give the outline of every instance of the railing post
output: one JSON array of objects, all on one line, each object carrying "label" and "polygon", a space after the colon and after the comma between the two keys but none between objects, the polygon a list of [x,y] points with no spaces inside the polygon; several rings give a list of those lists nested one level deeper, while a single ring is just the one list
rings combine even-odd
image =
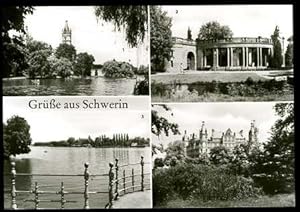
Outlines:
[{"label": "railing post", "polygon": [[11,202],[11,208],[13,209],[17,209],[16,198],[16,173],[15,164],[16,166],[15,162],[12,161],[11,164],[11,172],[12,176],[11,181],[11,199],[12,197]]},{"label": "railing post", "polygon": [[84,176],[85,183],[84,186],[85,184],[84,197],[84,209],[89,209],[89,198],[88,187],[89,173],[88,171],[89,163],[85,163],[84,166],[85,167]]},{"label": "railing post", "polygon": [[134,191],[134,168],[132,168],[132,183],[133,193]]},{"label": "railing post", "polygon": [[35,191],[34,189],[35,197],[35,209],[38,209],[39,201],[38,187],[38,183],[36,181],[35,183]]},{"label": "railing post", "polygon": [[64,184],[65,183],[61,182],[61,192],[60,190],[61,196],[61,209],[64,209],[64,205],[66,201],[65,202],[64,195]]},{"label": "railing post", "polygon": [[115,170],[116,174],[115,178],[116,182],[115,193],[116,193],[115,200],[117,200],[119,196],[119,185],[118,172],[119,168],[118,163],[118,159],[115,159]]},{"label": "railing post", "polygon": [[123,183],[124,195],[126,192],[126,177],[125,168],[123,171]]},{"label": "railing post", "polygon": [[141,191],[144,191],[144,160],[143,162],[144,157],[142,155],[141,157],[141,163],[140,161],[141,167]]},{"label": "railing post", "polygon": [[109,207],[107,208],[112,208],[113,204],[113,182],[114,178],[113,167],[113,163],[109,163],[110,168],[109,173],[109,202],[107,206]]}]

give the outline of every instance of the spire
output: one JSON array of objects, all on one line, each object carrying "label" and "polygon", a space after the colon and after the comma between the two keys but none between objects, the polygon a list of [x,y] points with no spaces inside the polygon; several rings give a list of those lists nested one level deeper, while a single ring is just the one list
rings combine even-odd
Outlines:
[{"label": "spire", "polygon": [[70,27],[68,25],[68,20],[66,20],[65,23],[65,25],[62,31],[62,43],[65,43],[70,45],[71,43],[71,32],[72,34]]}]

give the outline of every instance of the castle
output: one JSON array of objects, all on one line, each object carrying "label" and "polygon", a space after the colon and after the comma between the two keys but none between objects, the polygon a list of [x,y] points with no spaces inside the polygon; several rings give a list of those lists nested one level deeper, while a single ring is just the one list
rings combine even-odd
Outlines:
[{"label": "castle", "polygon": [[218,132],[212,129],[210,135],[205,127],[205,123],[203,120],[201,128],[198,136],[194,133],[188,136],[186,130],[182,139],[184,146],[185,155],[192,158],[197,158],[201,154],[205,153],[209,154],[211,149],[218,146],[223,146],[232,151],[234,147],[240,144],[248,144],[249,146],[253,146],[257,144],[258,140],[258,129],[255,125],[254,119],[251,124],[247,139],[243,134],[243,129],[238,133],[233,132],[229,127],[225,132]]}]

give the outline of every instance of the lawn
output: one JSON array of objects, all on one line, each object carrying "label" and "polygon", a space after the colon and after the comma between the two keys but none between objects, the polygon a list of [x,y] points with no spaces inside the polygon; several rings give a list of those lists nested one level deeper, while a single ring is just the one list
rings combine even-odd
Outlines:
[{"label": "lawn", "polygon": [[295,207],[295,195],[294,193],[292,194],[279,194],[272,196],[261,196],[257,198],[248,198],[240,200],[224,201],[212,201],[204,202],[200,200],[188,200],[176,199],[169,201],[164,204],[158,205],[153,207],[160,208],[198,208],[202,207],[207,208],[215,208],[238,207]]},{"label": "lawn", "polygon": [[209,73],[203,73],[181,74],[169,74],[151,75],[151,81],[155,81],[157,83],[171,84],[175,81],[185,84],[186,83],[191,83],[199,81],[206,82],[210,82],[214,80],[216,81],[225,82],[239,82],[244,81],[249,77],[250,77],[255,81],[262,80],[260,81],[270,80],[267,78],[263,77],[256,73],[251,73],[247,72],[245,73],[237,72],[239,73],[234,72],[216,73],[211,72]]}]

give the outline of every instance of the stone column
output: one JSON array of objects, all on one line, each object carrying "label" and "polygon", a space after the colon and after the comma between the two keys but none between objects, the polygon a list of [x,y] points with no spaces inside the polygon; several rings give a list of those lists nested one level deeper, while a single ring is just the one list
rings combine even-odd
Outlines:
[{"label": "stone column", "polygon": [[258,48],[260,49],[260,66],[263,66],[263,61],[262,48]]},{"label": "stone column", "polygon": [[259,63],[260,65],[259,60],[259,48],[257,46],[257,58],[256,63],[257,61],[256,66],[257,67],[259,67]]},{"label": "stone column", "polygon": [[230,56],[229,53],[230,55],[229,48],[227,48],[227,49],[227,67],[230,67]]},{"label": "stone column", "polygon": [[248,67],[249,63],[248,57],[249,57],[248,51],[248,47],[245,47],[246,55],[246,59],[245,57],[246,62],[245,66]]},{"label": "stone column", "polygon": [[208,56],[204,55],[204,62],[203,60],[204,64],[204,69],[207,65],[207,57]]},{"label": "stone column", "polygon": [[233,67],[234,66],[233,61],[233,49],[231,46],[230,51],[230,59],[231,63],[230,61],[230,66]]},{"label": "stone column", "polygon": [[216,50],[216,67],[219,67],[219,51],[217,47]]},{"label": "stone column", "polygon": [[245,67],[245,47],[242,47],[242,67]]}]

